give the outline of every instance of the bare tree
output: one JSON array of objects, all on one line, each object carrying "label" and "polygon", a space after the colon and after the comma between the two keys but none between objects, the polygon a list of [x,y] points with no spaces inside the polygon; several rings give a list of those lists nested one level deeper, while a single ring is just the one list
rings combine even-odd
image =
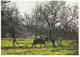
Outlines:
[{"label": "bare tree", "polygon": [[6,28],[7,30],[5,22],[6,21],[5,17],[6,13],[6,9],[5,9],[10,3],[10,1],[6,1],[8,0],[4,1],[2,0],[1,3],[1,34],[2,32],[1,36],[4,37],[6,37],[6,31],[7,33]]},{"label": "bare tree", "polygon": [[[62,26],[64,31],[66,32],[63,34],[68,33],[65,35],[68,36],[67,34],[70,34],[67,32],[71,32],[75,30],[76,29],[78,29],[78,5],[76,4],[72,5],[74,6],[69,6],[70,4],[68,6],[64,8],[60,17],[61,19],[60,23],[62,24],[59,26]],[[73,29],[73,27],[74,27],[74,28]],[[75,27],[76,27],[76,28],[75,29]],[[67,37],[67,38],[68,38],[69,37]]]},{"label": "bare tree", "polygon": [[43,22],[37,20],[39,19],[39,18],[37,14],[36,13],[35,11],[34,14],[31,16],[30,16],[26,14],[25,13],[26,21],[26,26],[28,31],[32,33],[35,37],[35,38],[39,35],[40,36],[42,34],[43,30],[42,26],[43,28]]},{"label": "bare tree", "polygon": [[[37,4],[31,17],[30,19],[30,17],[26,19],[28,19],[28,22],[27,23],[31,26],[31,30],[35,31],[36,32],[37,30],[37,36],[38,34],[39,33],[45,35],[43,34],[47,34],[46,33],[43,32],[47,32],[47,33],[48,36],[50,41],[52,42],[53,46],[54,48],[55,46],[55,42],[58,38],[58,40],[62,38],[66,39],[65,38],[65,36],[69,36],[68,34],[70,34],[70,30],[71,32],[72,28],[75,29],[73,28],[74,26],[77,30],[77,23],[79,22],[74,22],[74,20],[79,21],[77,20],[78,18],[78,8],[76,4],[75,5],[70,7],[69,4],[67,7],[66,1],[50,1],[48,2]],[[60,40],[60,44],[62,41],[63,40]],[[70,37],[66,37],[68,38]]]},{"label": "bare tree", "polygon": [[[35,10],[39,13],[36,13],[40,15],[40,19],[38,20],[42,20],[40,21],[45,22],[46,26],[46,28],[48,28],[49,33],[49,37],[54,47],[55,47],[55,39],[56,35],[55,37],[56,31],[55,33],[56,26],[55,28],[56,25],[60,20],[58,17],[61,11],[65,4],[65,0],[64,2],[62,1],[51,1],[47,3],[46,2],[43,6],[43,4],[39,5],[38,4]],[[46,25],[46,23],[47,23],[47,24]]]},{"label": "bare tree", "polygon": [[[15,3],[11,2],[10,1],[9,5],[4,6],[3,3],[3,2],[7,3],[6,2],[8,3],[8,1],[2,1],[2,5],[3,5],[1,9],[4,10],[5,14],[4,12],[4,16],[2,15],[0,15],[4,18],[1,19],[2,23],[1,21],[2,25],[1,23],[2,28],[1,26],[2,30],[2,35],[3,35],[2,38],[3,36],[6,37],[6,34],[10,35],[11,38],[12,36],[13,40],[13,47],[15,47],[16,39],[16,34],[17,30],[15,29],[18,29],[19,21],[19,14],[18,16],[19,13]],[[3,33],[4,33],[5,34],[3,34]],[[9,36],[8,35],[8,37],[9,37]]]}]

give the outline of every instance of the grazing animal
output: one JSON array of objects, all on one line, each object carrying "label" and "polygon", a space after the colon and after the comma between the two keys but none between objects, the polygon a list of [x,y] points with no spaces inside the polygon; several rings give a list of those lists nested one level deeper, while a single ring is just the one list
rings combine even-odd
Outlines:
[{"label": "grazing animal", "polygon": [[41,44],[40,48],[41,47],[43,43],[45,47],[45,39],[41,38],[36,38],[38,39],[34,39],[32,45],[33,46],[37,47],[36,46],[36,44]]},{"label": "grazing animal", "polygon": [[49,40],[49,38],[47,37],[45,37],[45,41],[48,42]]}]

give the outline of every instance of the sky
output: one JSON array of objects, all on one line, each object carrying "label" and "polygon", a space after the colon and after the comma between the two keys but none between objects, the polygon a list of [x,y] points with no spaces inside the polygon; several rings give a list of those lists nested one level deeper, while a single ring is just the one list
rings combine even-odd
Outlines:
[{"label": "sky", "polygon": [[35,6],[35,1],[17,1],[16,4],[19,10],[21,15],[25,15],[23,14],[26,13],[31,14],[31,13],[33,10]]},{"label": "sky", "polygon": [[[36,4],[36,1],[34,0],[27,0],[29,1],[25,0],[16,0],[16,5],[18,8],[21,15],[24,16],[24,13],[31,14]],[[66,2],[71,3],[73,1],[68,1]],[[42,0],[41,0],[42,2],[44,1]],[[45,1],[47,0],[43,0]],[[39,1],[40,0],[38,0],[38,1]],[[58,0],[58,1],[59,1],[60,0]]]}]

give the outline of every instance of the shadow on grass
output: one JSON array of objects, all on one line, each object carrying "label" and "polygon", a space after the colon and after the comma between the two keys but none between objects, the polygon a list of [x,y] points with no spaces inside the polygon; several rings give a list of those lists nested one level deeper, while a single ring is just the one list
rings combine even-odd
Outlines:
[{"label": "shadow on grass", "polygon": [[24,49],[29,49],[34,48],[32,49],[41,48],[46,48],[44,47],[33,47],[21,46],[14,47],[12,46],[1,46],[1,49],[21,49],[19,48]]},{"label": "shadow on grass", "polygon": [[50,49],[52,52],[55,51],[68,50],[79,50],[74,48],[63,46],[58,46],[56,47],[48,46],[42,47],[44,46],[41,47],[37,46],[39,47],[35,47],[29,46],[30,47],[26,46],[14,46],[16,47],[10,46],[1,46],[1,49],[37,49],[35,48],[39,49],[43,48]]},{"label": "shadow on grass", "polygon": [[[31,49],[36,50],[34,49],[39,49],[41,51],[44,49],[45,48],[49,50],[46,50],[52,53],[55,52],[64,53],[65,51],[65,55],[78,55],[79,53],[79,51],[75,49],[71,49],[69,46],[68,49],[65,45],[65,47],[58,46],[56,47],[33,47],[21,46],[17,46],[14,48],[12,47],[14,46],[2,46],[1,49],[6,50],[11,49],[15,50],[14,49],[26,49],[24,50],[29,49],[28,52],[31,52]],[[25,51],[25,53],[26,53],[26,52]],[[66,54],[66,52],[67,52],[67,53]],[[42,50],[41,50],[41,49],[42,49]]]}]

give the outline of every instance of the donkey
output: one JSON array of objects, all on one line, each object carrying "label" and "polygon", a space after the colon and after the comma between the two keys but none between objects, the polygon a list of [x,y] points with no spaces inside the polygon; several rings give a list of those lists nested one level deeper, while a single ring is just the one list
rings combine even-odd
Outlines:
[{"label": "donkey", "polygon": [[41,47],[43,43],[45,48],[46,43],[45,45],[46,39],[42,38],[37,38],[33,40],[32,46],[35,46],[36,48],[36,44],[41,44],[40,48]]}]

